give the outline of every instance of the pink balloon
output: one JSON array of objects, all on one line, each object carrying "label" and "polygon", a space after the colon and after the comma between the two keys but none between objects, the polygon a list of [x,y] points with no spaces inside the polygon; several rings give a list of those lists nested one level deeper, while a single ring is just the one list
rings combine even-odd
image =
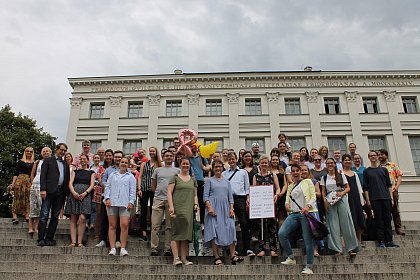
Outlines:
[{"label": "pink balloon", "polygon": [[178,133],[178,137],[180,141],[180,146],[178,149],[177,153],[181,153],[185,156],[187,157],[191,157],[192,156],[192,152],[193,146],[197,140],[197,132],[192,129],[187,128],[183,129],[180,129]]}]

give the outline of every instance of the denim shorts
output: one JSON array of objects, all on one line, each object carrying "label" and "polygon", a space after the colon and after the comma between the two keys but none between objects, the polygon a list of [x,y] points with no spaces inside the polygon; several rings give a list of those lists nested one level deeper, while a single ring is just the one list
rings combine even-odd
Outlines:
[{"label": "denim shorts", "polygon": [[126,208],[128,207],[110,206],[112,207],[106,208],[108,216],[115,216],[126,217],[130,217],[130,210]]}]

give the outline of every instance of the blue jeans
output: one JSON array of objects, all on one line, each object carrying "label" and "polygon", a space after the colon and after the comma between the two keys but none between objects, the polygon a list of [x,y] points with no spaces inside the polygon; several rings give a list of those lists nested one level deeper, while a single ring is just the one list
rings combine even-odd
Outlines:
[{"label": "blue jeans", "polygon": [[[57,189],[56,193],[52,194],[47,194],[46,198],[42,202],[40,215],[40,219],[38,229],[38,242],[42,240],[46,240],[51,241],[54,239],[55,232],[58,224],[58,220],[61,209],[64,203],[64,195],[62,189]],[[51,211],[51,215],[50,222],[48,227],[48,231],[46,233],[46,229],[50,211]]]},{"label": "blue jeans", "polygon": [[306,219],[304,215],[299,213],[291,213],[286,219],[279,230],[278,234],[280,243],[289,258],[294,258],[293,252],[290,243],[288,239],[288,235],[294,231],[300,226],[302,229],[302,233],[306,249],[307,261],[307,265],[312,265],[314,257],[314,242],[313,238],[312,233],[309,227]]}]

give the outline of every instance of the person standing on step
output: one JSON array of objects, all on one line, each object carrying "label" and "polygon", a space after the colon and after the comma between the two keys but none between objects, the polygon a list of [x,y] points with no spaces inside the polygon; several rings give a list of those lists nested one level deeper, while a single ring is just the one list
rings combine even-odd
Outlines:
[{"label": "person standing on step", "polygon": [[77,168],[75,169],[79,169],[81,168],[80,155],[83,154],[87,156],[89,160],[88,165],[89,167],[92,163],[93,165],[93,158],[94,154],[92,153],[91,152],[91,142],[88,140],[83,140],[82,145],[82,153],[80,154],[75,155],[73,162],[73,165]]},{"label": "person standing on step", "polygon": [[12,215],[12,223],[17,225],[18,221],[18,215],[23,215],[25,219],[25,222],[30,222],[29,217],[30,201],[31,179],[30,177],[34,161],[34,149],[31,147],[26,147],[23,154],[22,158],[18,161],[16,170],[11,183],[8,187],[9,190],[13,190]]},{"label": "person standing on step", "polygon": [[287,255],[287,259],[280,263],[284,265],[295,265],[296,261],[288,238],[290,234],[300,227],[302,230],[302,234],[306,250],[307,259],[305,268],[302,270],[302,274],[313,274],[312,268],[314,257],[314,241],[312,233],[304,214],[307,213],[317,213],[316,202],[316,194],[315,187],[310,179],[301,179],[301,167],[297,164],[291,164],[291,174],[293,182],[287,188],[285,207],[289,214],[279,230],[278,235],[280,243]]},{"label": "person standing on step", "polygon": [[30,220],[29,225],[29,229],[28,234],[38,234],[38,227],[42,201],[40,193],[40,179],[41,169],[43,162],[46,158],[50,157],[52,153],[51,149],[48,147],[44,147],[41,152],[42,159],[35,162],[33,166],[31,174],[31,178],[32,184],[30,194],[30,207],[29,218]]},{"label": "person standing on step", "polygon": [[[69,185],[70,194],[67,198],[64,214],[70,217],[70,225],[71,247],[84,247],[83,242],[83,238],[86,227],[86,216],[91,214],[92,207],[91,196],[94,186],[94,180],[95,172],[89,169],[89,159],[87,155],[83,154],[79,156],[80,168],[71,173]],[[77,240],[77,246],[76,243],[76,238]]]},{"label": "person standing on step", "polygon": [[375,223],[377,232],[377,236],[379,243],[378,247],[383,248],[387,247],[392,248],[396,248],[400,246],[393,242],[391,221],[393,201],[392,192],[392,185],[388,171],[385,167],[378,166],[378,153],[373,150],[369,152],[368,157],[370,161],[370,167],[366,168],[363,174],[364,189],[368,208],[373,210]]},{"label": "person standing on step", "polygon": [[109,232],[108,232],[110,247],[109,255],[116,255],[116,239],[118,216],[121,230],[120,236],[121,244],[120,256],[124,256],[128,255],[127,247],[128,232],[128,228],[131,210],[133,209],[136,198],[136,180],[130,169],[129,170],[130,159],[124,156],[120,161],[118,170],[113,172],[109,177],[106,183],[106,186],[104,194],[104,201],[107,208],[107,211],[109,223]]},{"label": "person standing on step", "polygon": [[170,250],[172,233],[171,223],[168,210],[169,210],[167,194],[169,181],[173,176],[179,174],[179,169],[172,166],[174,155],[171,151],[168,150],[163,153],[164,166],[155,169],[152,176],[151,188],[154,193],[154,201],[151,216],[151,256],[158,256],[159,234],[160,227],[164,216],[165,216],[165,235],[164,256],[172,256],[171,249]]},{"label": "person standing on step", "polygon": [[[56,146],[55,155],[45,159],[41,167],[40,184],[41,195],[42,201],[38,234],[38,246],[55,246],[56,242],[54,239],[55,232],[58,224],[58,220],[60,212],[65,200],[65,198],[69,193],[70,170],[68,164],[62,159],[68,149],[67,145],[63,143],[60,143]],[[47,232],[46,228],[50,212],[51,210],[51,216]]]},{"label": "person standing on step", "polygon": [[[138,195],[140,198],[141,211],[140,224],[140,230],[141,232],[140,241],[147,241],[147,227],[148,213],[151,214],[151,210],[153,206],[154,197],[154,193],[151,188],[152,182],[152,176],[155,169],[162,166],[161,160],[158,149],[155,147],[149,147],[149,154],[150,158],[147,162],[142,162],[140,167],[138,179],[137,183]],[[148,205],[150,201],[150,206]]]},{"label": "person standing on step", "polygon": [[392,209],[392,216],[394,224],[395,230],[396,235],[406,235],[402,230],[402,226],[399,208],[399,196],[398,191],[402,181],[403,174],[399,167],[396,163],[388,161],[388,151],[384,149],[380,149],[378,152],[378,157],[381,166],[385,167],[388,171],[390,178],[392,186],[392,195],[394,203]]},{"label": "person standing on step", "polygon": [[230,168],[222,173],[223,177],[229,181],[232,189],[233,195],[234,204],[233,205],[235,213],[240,225],[242,238],[242,247],[245,252],[247,256],[255,256],[255,253],[251,250],[250,243],[250,237],[249,220],[247,210],[247,203],[249,203],[249,178],[248,174],[245,169],[240,169],[237,165],[238,160],[235,152],[230,152],[228,155],[228,163]]},{"label": "person standing on step", "polygon": [[169,218],[171,219],[172,235],[171,245],[173,256],[173,264],[177,266],[182,264],[187,265],[192,265],[193,263],[187,260],[187,244],[193,240],[193,225],[194,211],[198,211],[197,183],[194,177],[190,176],[189,173],[191,165],[189,158],[183,157],[181,160],[181,170],[180,174],[174,176],[170,179],[167,192],[169,211]]},{"label": "person standing on step", "polygon": [[[204,200],[206,207],[206,211],[204,233],[204,241],[207,246],[210,245],[213,251],[215,265],[223,265],[223,261],[219,258],[219,247],[229,247],[230,259],[232,264],[235,264],[244,260],[243,258],[237,256],[235,250],[236,238],[234,203],[233,193],[230,181],[222,176],[223,164],[222,160],[216,160],[212,162],[212,169],[214,172],[214,176],[209,178],[205,184],[204,189]],[[233,160],[234,162],[235,168],[237,159],[236,156],[228,158],[229,165]],[[247,174],[241,176],[247,177]]]}]

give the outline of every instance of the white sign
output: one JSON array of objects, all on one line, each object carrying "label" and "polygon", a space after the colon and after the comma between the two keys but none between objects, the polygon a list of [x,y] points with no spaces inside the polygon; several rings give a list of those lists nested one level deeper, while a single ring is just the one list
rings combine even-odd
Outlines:
[{"label": "white sign", "polygon": [[250,190],[249,197],[250,201],[249,212],[249,219],[264,218],[270,218],[275,217],[273,189],[273,185],[259,185],[257,186],[250,186]]}]

